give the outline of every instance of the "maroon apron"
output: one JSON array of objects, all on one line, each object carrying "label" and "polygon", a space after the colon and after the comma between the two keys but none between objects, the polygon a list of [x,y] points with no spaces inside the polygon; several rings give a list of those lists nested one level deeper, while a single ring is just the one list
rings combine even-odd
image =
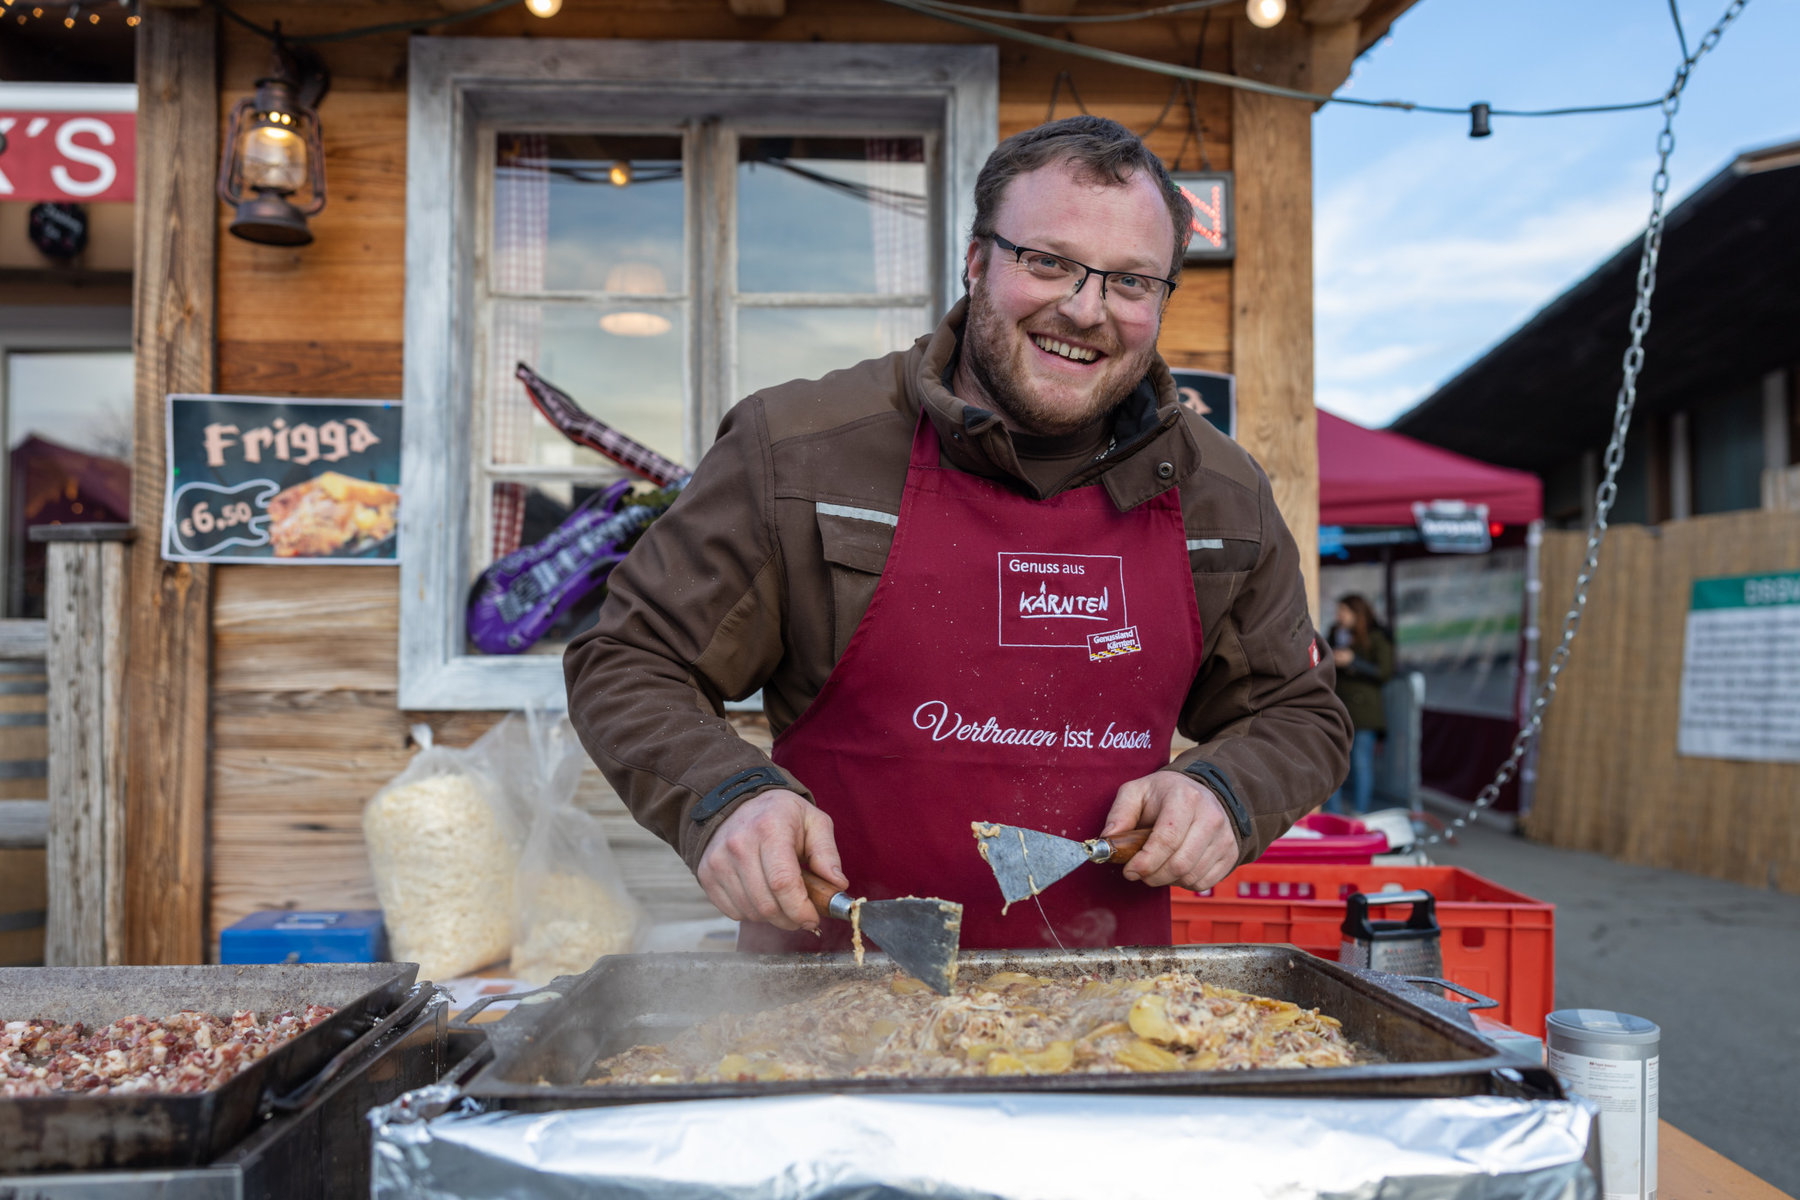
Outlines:
[{"label": "maroon apron", "polygon": [[[773,760],[805,784],[832,821],[852,895],[881,899],[912,895],[938,897],[963,903],[962,945],[970,949],[1168,944],[1171,931],[1168,892],[1125,880],[1118,867],[1081,868],[1039,896],[1002,914],[1000,891],[971,834],[973,820],[1018,824],[1077,839],[1097,837],[1119,786],[1167,764],[1175,721],[1196,675],[1203,642],[1177,489],[1173,487],[1129,512],[1119,512],[1104,487],[1088,486],[1036,501],[996,483],[939,465],[939,441],[930,420],[920,417],[895,536],[870,606],[817,698],[774,743]],[[827,920],[821,937],[746,923],[739,944],[746,951],[838,950],[849,946],[848,925]]]}]

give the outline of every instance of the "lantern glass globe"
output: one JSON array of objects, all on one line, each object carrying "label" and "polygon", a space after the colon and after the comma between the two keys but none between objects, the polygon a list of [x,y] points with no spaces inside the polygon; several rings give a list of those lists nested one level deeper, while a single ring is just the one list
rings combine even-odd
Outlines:
[{"label": "lantern glass globe", "polygon": [[242,182],[245,187],[287,193],[299,190],[307,180],[307,159],[305,143],[293,129],[279,125],[257,125],[245,135],[241,160]]},{"label": "lantern glass globe", "polygon": [[560,10],[562,6],[562,0],[525,0],[526,7],[534,15],[540,18],[546,18],[554,17]]},{"label": "lantern glass globe", "polygon": [[1286,12],[1286,0],[1247,0],[1247,15],[1252,24],[1260,28],[1271,28],[1280,23]]}]

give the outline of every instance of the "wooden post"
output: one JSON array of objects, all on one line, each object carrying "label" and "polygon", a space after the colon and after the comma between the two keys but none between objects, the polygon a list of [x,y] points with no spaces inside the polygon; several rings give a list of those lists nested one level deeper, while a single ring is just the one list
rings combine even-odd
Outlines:
[{"label": "wooden post", "polygon": [[[1312,286],[1311,103],[1272,97],[1239,89],[1232,92],[1232,153],[1237,191],[1238,238],[1232,277],[1232,356],[1238,395],[1238,440],[1259,461],[1271,479],[1277,504],[1297,543],[1308,596],[1318,622],[1318,483],[1317,424],[1313,396],[1313,291]],[[1236,74],[1283,86],[1304,88],[1310,83],[1311,28],[1294,19],[1264,31],[1241,19],[1233,21],[1233,61]]]},{"label": "wooden post", "polygon": [[218,18],[216,10],[147,6],[138,32],[138,169],[134,322],[136,363],[132,517],[142,549],[130,558],[131,624],[128,672],[124,962],[152,964],[200,963],[204,960],[208,684],[211,580],[209,567],[163,562],[159,555],[165,463],[164,397],[171,392],[210,392],[214,386],[217,213],[214,189],[219,155]]},{"label": "wooden post", "polygon": [[46,869],[48,894],[45,959],[48,966],[118,965],[124,960],[124,691],[127,620],[127,546],[137,531],[129,524],[38,526],[30,531],[31,540],[48,543],[46,584],[48,771],[49,814]]}]

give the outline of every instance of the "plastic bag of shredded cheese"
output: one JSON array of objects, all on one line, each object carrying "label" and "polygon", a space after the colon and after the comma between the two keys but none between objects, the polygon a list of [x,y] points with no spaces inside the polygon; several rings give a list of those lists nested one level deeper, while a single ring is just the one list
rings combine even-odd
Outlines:
[{"label": "plastic bag of shredded cheese", "polygon": [[514,876],[524,832],[501,780],[505,778],[501,752],[516,721],[509,717],[467,749],[435,746],[429,726],[413,726],[413,738],[421,748],[408,766],[365,805],[362,828],[394,959],[419,963],[420,980],[446,980],[505,958],[510,947]]},{"label": "plastic bag of shredded cheese", "polygon": [[[646,927],[643,911],[627,891],[601,822],[574,802],[588,760],[566,716],[533,712],[526,715],[535,774],[530,832],[516,871],[511,973],[519,978],[540,985],[559,975],[580,974],[604,955],[629,952]],[[523,771],[512,778],[528,778]]]}]

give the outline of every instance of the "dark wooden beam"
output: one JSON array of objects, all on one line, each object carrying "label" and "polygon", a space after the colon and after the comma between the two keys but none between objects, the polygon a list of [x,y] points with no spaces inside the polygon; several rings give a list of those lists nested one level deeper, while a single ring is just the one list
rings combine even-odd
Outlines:
[{"label": "dark wooden beam", "polygon": [[165,468],[164,398],[168,393],[213,391],[215,366],[217,202],[213,194],[219,154],[218,17],[214,9],[148,5],[138,30],[138,162],[134,322],[136,362],[132,517],[139,535],[131,556],[127,719],[125,961],[139,965],[203,962],[207,802],[207,730],[211,584],[210,567],[163,562],[159,555]]},{"label": "dark wooden beam", "polygon": [[1367,50],[1388,33],[1394,21],[1416,4],[1419,0],[1373,0],[1359,17],[1359,35],[1358,54]]}]

